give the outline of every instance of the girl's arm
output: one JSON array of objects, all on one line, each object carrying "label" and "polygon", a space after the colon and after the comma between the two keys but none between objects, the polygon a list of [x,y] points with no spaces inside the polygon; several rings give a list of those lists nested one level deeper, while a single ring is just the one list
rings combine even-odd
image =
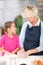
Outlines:
[{"label": "girl's arm", "polygon": [[9,52],[1,47],[0,46],[0,51],[2,51],[4,53],[11,53]]},{"label": "girl's arm", "polygon": [[16,54],[20,48],[19,38],[17,34],[16,37],[16,49],[15,49],[11,52],[14,54]]},{"label": "girl's arm", "polygon": [[6,40],[6,35],[3,35],[0,39],[0,51],[2,51],[4,53],[10,53],[8,51],[3,48],[3,46]]},{"label": "girl's arm", "polygon": [[21,48],[18,48],[13,51],[12,50],[12,54],[16,54],[20,49]]}]

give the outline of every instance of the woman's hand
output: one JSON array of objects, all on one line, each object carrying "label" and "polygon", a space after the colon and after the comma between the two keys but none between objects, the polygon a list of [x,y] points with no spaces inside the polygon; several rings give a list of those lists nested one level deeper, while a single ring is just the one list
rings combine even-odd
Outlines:
[{"label": "woman's hand", "polygon": [[17,55],[22,58],[24,58],[30,55],[30,54],[38,52],[38,49],[36,48],[31,50],[25,51],[23,50],[25,49],[21,49],[21,50],[17,52]]},{"label": "woman's hand", "polygon": [[22,52],[18,54],[17,54],[20,58],[24,58],[28,56],[28,53],[26,52]]},{"label": "woman's hand", "polygon": [[26,52],[25,51],[22,47],[17,53],[18,56],[22,58],[24,58],[28,56],[28,53]]},{"label": "woman's hand", "polygon": [[18,55],[26,51],[22,48],[17,52]]}]

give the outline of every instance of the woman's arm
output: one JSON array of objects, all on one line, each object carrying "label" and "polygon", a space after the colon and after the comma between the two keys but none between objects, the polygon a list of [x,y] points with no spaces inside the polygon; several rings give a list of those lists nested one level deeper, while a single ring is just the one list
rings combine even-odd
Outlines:
[{"label": "woman's arm", "polygon": [[29,55],[35,53],[39,52],[38,51],[38,49],[37,48],[33,49],[32,49],[25,52]]},{"label": "woman's arm", "polygon": [[25,38],[25,33],[27,25],[27,23],[25,22],[22,27],[19,38],[20,42],[20,46],[23,47],[23,43]]},{"label": "woman's arm", "polygon": [[21,52],[21,54],[19,51],[18,56],[22,58],[23,57],[24,58],[29,56],[30,54],[38,52],[38,49],[37,48],[30,50]]},{"label": "woman's arm", "polygon": [[24,48],[19,51],[17,52],[19,53],[17,53],[19,57],[23,57],[24,58],[30,55],[30,54],[38,52],[38,49],[36,48],[31,50],[25,51]]},{"label": "woman's arm", "polygon": [[43,51],[43,24],[42,22],[41,29],[41,33],[40,42],[40,46],[38,48],[37,46],[38,52]]}]

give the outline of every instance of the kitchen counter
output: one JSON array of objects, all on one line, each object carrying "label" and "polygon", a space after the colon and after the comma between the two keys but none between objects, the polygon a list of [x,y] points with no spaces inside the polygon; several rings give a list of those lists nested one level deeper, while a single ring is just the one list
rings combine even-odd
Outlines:
[{"label": "kitchen counter", "polygon": [[[2,64],[0,64],[0,65],[19,65],[23,63],[26,63],[28,65],[33,65],[33,61],[36,60],[41,60],[43,63],[43,56],[29,56],[26,58],[20,58],[16,55],[7,55],[7,54],[4,56],[0,56],[0,63],[4,63]],[[5,63],[6,61],[6,64]]]}]

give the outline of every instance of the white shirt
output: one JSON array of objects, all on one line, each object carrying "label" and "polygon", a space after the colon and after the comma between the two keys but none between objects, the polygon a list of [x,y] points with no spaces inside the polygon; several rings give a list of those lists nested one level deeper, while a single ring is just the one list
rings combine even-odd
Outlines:
[{"label": "white shirt", "polygon": [[[19,38],[21,47],[23,47],[23,43],[25,38],[25,34],[28,23],[30,28],[31,26],[32,28],[32,24],[28,21],[24,23],[22,27],[21,32]],[[40,46],[36,48],[38,48],[38,51],[43,51],[43,41],[42,43],[43,39],[42,41],[43,37],[42,32],[43,32],[42,25],[43,23],[41,21],[41,35],[40,42]],[[40,18],[37,23],[36,22],[35,26],[39,26],[40,20]]]}]

